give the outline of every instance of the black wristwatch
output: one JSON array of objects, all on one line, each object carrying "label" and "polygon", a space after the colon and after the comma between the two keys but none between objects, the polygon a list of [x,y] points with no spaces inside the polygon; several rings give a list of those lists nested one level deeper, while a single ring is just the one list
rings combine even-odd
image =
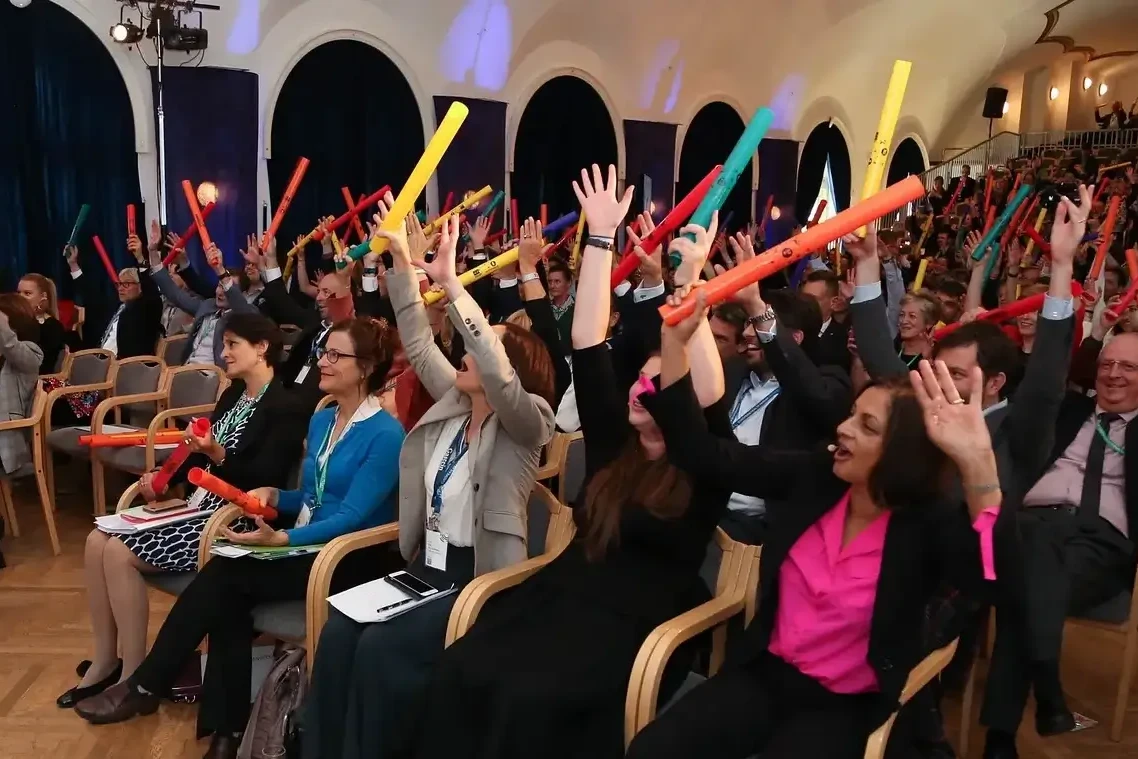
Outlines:
[{"label": "black wristwatch", "polygon": [[586,246],[611,251],[615,250],[615,240],[613,237],[609,237],[593,235],[589,235],[586,240]]}]

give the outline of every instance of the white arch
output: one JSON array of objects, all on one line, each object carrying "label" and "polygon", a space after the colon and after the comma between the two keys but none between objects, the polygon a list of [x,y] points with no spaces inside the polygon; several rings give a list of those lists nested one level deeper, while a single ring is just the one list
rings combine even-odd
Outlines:
[{"label": "white arch", "polygon": [[542,72],[531,78],[515,97],[511,97],[507,102],[506,127],[506,170],[507,178],[513,170],[517,136],[525,110],[532,98],[543,85],[559,76],[573,76],[589,84],[602,100],[611,119],[618,152],[618,176],[622,186],[625,179],[626,155],[622,120],[610,94],[597,77],[586,70],[577,66],[559,66]]},{"label": "white arch", "polygon": [[[724,92],[717,92],[706,95],[694,102],[686,117],[677,130],[673,182],[679,182],[679,169],[683,146],[686,134],[695,118],[703,108],[715,102],[721,102],[731,107],[746,126],[749,117],[739,100],[733,96]],[[758,159],[757,154],[752,159],[752,191],[758,188]]]}]

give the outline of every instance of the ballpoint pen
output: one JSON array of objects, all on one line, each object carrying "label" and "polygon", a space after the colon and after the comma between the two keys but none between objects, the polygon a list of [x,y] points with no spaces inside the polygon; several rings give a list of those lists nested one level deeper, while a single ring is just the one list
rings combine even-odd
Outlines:
[{"label": "ballpoint pen", "polygon": [[382,613],[409,603],[415,599],[410,598],[406,598],[377,609],[377,613]]}]

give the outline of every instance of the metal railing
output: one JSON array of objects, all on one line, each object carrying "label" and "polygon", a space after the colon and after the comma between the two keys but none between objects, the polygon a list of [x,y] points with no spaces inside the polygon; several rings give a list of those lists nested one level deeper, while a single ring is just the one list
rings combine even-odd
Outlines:
[{"label": "metal railing", "polygon": [[1041,153],[1047,149],[1081,147],[1085,145],[1091,148],[1138,148],[1138,129],[1098,129],[1082,131],[1046,131],[1020,134],[1021,148],[1025,155],[1033,155]]}]

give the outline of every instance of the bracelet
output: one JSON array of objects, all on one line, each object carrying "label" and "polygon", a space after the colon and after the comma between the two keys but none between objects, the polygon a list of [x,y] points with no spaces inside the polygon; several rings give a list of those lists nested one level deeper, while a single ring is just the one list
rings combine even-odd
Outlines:
[{"label": "bracelet", "polygon": [[378,268],[364,268],[361,274],[365,277],[373,277],[378,276]]},{"label": "bracelet", "polygon": [[976,485],[965,485],[964,488],[967,493],[978,495],[982,495],[999,491],[1001,487],[999,482]]},{"label": "bracelet", "polygon": [[774,310],[770,306],[762,313],[757,316],[748,317],[748,322],[751,323],[758,330],[759,325],[765,323],[774,321],[776,317]]},{"label": "bracelet", "polygon": [[586,242],[587,246],[609,251],[613,251],[615,247],[615,241],[613,237],[598,236],[594,235],[588,235]]},{"label": "bracelet", "polygon": [[523,284],[540,279],[539,275],[535,272],[525,274],[521,274],[519,282]]}]

